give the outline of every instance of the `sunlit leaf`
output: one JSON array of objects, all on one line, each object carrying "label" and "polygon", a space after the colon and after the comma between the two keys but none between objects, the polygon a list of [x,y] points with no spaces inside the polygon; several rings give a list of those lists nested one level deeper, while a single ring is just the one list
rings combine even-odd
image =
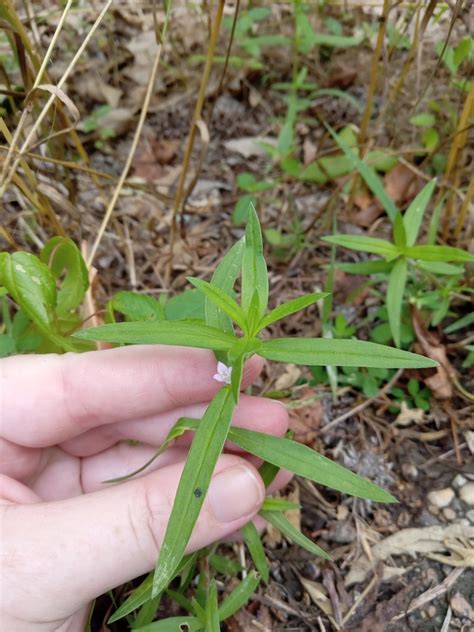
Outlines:
[{"label": "sunlit leaf", "polygon": [[218,458],[223,448],[231,421],[234,405],[230,390],[226,387],[218,392],[209,405],[195,433],[182,474],[160,552],[154,576],[152,597],[161,592],[173,577],[185,551],[207,493],[209,484]]},{"label": "sunlit leaf", "polygon": [[406,232],[406,245],[410,247],[416,242],[423,217],[428,204],[432,196],[436,183],[436,178],[427,183],[410,204],[403,217],[403,221]]},{"label": "sunlit leaf", "polygon": [[428,261],[437,261],[441,262],[445,261],[474,262],[474,256],[466,251],[459,248],[447,246],[427,245],[421,245],[419,246],[413,246],[405,249],[405,255],[410,258]]},{"label": "sunlit leaf", "polygon": [[229,296],[226,292],[214,285],[198,278],[188,277],[188,281],[196,287],[200,291],[221,310],[224,312],[245,332],[247,331],[247,320],[244,312],[234,299]]},{"label": "sunlit leaf", "polygon": [[260,510],[259,515],[262,517],[276,528],[292,542],[300,546],[314,555],[321,557],[327,560],[332,560],[331,556],[319,546],[313,542],[302,533],[287,519],[283,513],[275,511],[276,512],[269,512]]},{"label": "sunlit leaf", "polygon": [[183,346],[221,350],[228,350],[235,342],[235,337],[220,330],[200,323],[181,321],[150,321],[148,322],[130,322],[111,324],[82,330],[74,334],[75,337],[88,340],[95,340],[127,344],[161,344],[175,346]]},{"label": "sunlit leaf", "polygon": [[347,494],[380,502],[395,502],[393,496],[376,485],[316,452],[304,445],[288,439],[256,432],[240,428],[232,427],[229,432],[229,439],[245,450],[281,468],[287,469],[310,480]]},{"label": "sunlit leaf", "polygon": [[206,619],[205,632],[220,632],[219,615],[218,607],[217,586],[215,579],[213,577],[209,584],[206,602]]},{"label": "sunlit leaf", "polygon": [[269,360],[313,366],[331,365],[336,366],[394,368],[415,368],[436,367],[437,363],[430,359],[420,355],[370,342],[355,340],[312,338],[281,338],[263,341],[262,347],[257,354]]},{"label": "sunlit leaf", "polygon": [[341,246],[349,249],[376,254],[383,256],[387,259],[394,259],[399,253],[399,252],[396,246],[388,241],[377,238],[358,235],[348,235],[339,234],[335,235],[322,237],[323,241]]},{"label": "sunlit leaf", "polygon": [[256,289],[259,299],[259,317],[263,317],[267,308],[268,300],[268,279],[266,263],[263,254],[263,247],[261,230],[257,215],[254,207],[250,206],[249,210],[245,236],[245,245],[242,263],[242,282],[241,301],[242,307],[246,312],[249,308]]},{"label": "sunlit leaf", "polygon": [[401,316],[403,297],[407,276],[407,259],[401,256],[396,262],[390,274],[387,289],[386,304],[388,313],[388,317],[392,336],[396,346],[400,348],[400,338]]},{"label": "sunlit leaf", "polygon": [[269,568],[264,549],[259,532],[252,521],[250,521],[240,529],[255,566],[265,583],[268,583],[269,577]]},{"label": "sunlit leaf", "polygon": [[251,571],[247,576],[222,602],[219,608],[219,617],[221,621],[223,621],[229,618],[244,606],[255,592],[260,582],[260,577],[257,572]]},{"label": "sunlit leaf", "polygon": [[289,315],[299,311],[328,296],[328,293],[322,292],[305,295],[289,301],[279,306],[271,311],[263,317],[258,326],[259,330],[263,329],[275,322]]},{"label": "sunlit leaf", "polygon": [[164,307],[154,298],[147,295],[129,291],[120,291],[109,301],[108,306],[112,309],[124,315],[127,321],[135,322],[139,321],[160,320],[165,319]]},{"label": "sunlit leaf", "polygon": [[371,260],[371,261],[356,263],[337,263],[337,268],[342,270],[345,272],[353,274],[359,274],[366,275],[388,273],[393,266],[393,262],[388,262],[381,260]]}]

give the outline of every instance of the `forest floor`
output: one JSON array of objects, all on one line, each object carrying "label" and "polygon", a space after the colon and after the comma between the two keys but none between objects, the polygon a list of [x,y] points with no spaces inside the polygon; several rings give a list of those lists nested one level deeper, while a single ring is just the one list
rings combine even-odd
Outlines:
[{"label": "forest floor", "polygon": [[[186,276],[209,279],[216,262],[244,231],[235,208],[243,194],[255,196],[266,241],[271,306],[326,286],[331,248],[319,238],[332,233],[335,217],[338,232],[388,237],[390,225],[372,192],[359,188],[354,196],[346,186],[349,176],[334,177],[323,183],[305,182],[282,169],[261,145],[276,145],[284,121],[291,89],[274,87],[277,82],[292,84],[295,63],[306,69],[305,82],[314,82],[321,91],[303,92],[294,124],[295,155],[305,167],[321,156],[335,153],[321,120],[337,129],[360,126],[367,104],[380,9],[355,6],[347,10],[329,2],[314,10],[315,27],[367,34],[358,45],[342,48],[320,46],[297,59],[289,47],[260,43],[256,49],[246,41],[255,35],[292,33],[292,4],[261,2],[271,12],[246,32],[238,30],[225,78],[221,81],[223,63],[213,65],[202,114],[203,123],[192,154],[187,183],[196,179],[179,215],[171,253],[173,207],[208,41],[207,12],[179,4],[173,12],[162,60],[133,163],[93,262],[98,273],[92,298],[99,311],[117,290],[132,290],[156,296],[173,296],[187,288]],[[253,392],[280,398],[290,410],[291,427],[297,439],[388,489],[399,499],[399,504],[378,506],[295,479],[281,495],[302,505],[289,518],[332,555],[333,563],[315,559],[270,528],[264,539],[271,570],[269,585],[261,587],[249,604],[224,624],[229,632],[258,630],[474,631],[474,402],[465,394],[473,391],[472,367],[463,367],[466,339],[473,334],[463,330],[446,334],[446,326],[470,312],[473,302],[453,298],[446,319],[429,328],[421,310],[406,311],[407,327],[412,332],[411,349],[444,358],[462,386],[462,392],[445,369],[395,371],[375,377],[355,368],[352,374],[340,372],[335,396],[323,374],[293,366],[266,366]],[[156,52],[152,12],[133,3],[115,2],[64,88],[80,115],[79,136],[87,151],[91,168],[78,164],[59,165],[38,158],[35,164],[65,232],[79,244],[90,245],[99,232],[107,202],[128,156]],[[389,23],[398,28],[405,45],[385,47],[380,63],[368,128],[369,145],[389,151],[397,163],[383,174],[384,190],[404,209],[425,182],[436,174],[436,164],[419,153],[420,128],[409,123],[416,110],[436,101],[440,105],[434,128],[445,143],[445,154],[467,94],[450,87],[452,78],[446,66],[438,63],[436,44],[445,40],[450,29],[450,11],[427,29],[423,44],[398,95],[390,95],[410,52],[411,23],[403,31],[407,8],[392,10]],[[383,285],[367,284],[367,278],[335,270],[333,320],[337,335],[371,339],[371,331],[383,324]],[[79,2],[62,33],[62,44],[51,61],[48,74],[56,82],[97,15],[97,9]],[[3,220],[18,245],[34,248],[31,241],[31,213],[15,192],[5,194]],[[318,305],[273,326],[273,335],[319,336],[323,333]],[[48,1],[35,8],[37,37],[48,43],[61,15]],[[123,621],[108,625],[105,622],[114,608],[108,596],[98,599],[92,629],[114,632],[129,629]],[[473,144],[466,143],[460,158],[456,190],[465,191],[472,170]],[[454,242],[449,221],[455,222],[457,209],[448,222],[443,242],[472,249],[467,230]],[[451,44],[466,36],[466,15],[454,21]],[[225,54],[232,11],[220,32],[219,54]],[[48,225],[35,223],[35,239],[43,243],[52,233]],[[222,544],[221,551],[242,562],[242,546]],[[160,606],[160,614],[172,616],[182,611],[165,598]],[[355,261],[354,253],[338,249],[338,260]],[[422,389],[429,407],[416,406],[416,396]],[[131,587],[123,587],[114,594],[119,602]],[[220,587],[228,588],[234,580],[223,575]],[[72,154],[71,142],[65,142],[64,154]],[[254,182],[271,183],[259,191]]]}]

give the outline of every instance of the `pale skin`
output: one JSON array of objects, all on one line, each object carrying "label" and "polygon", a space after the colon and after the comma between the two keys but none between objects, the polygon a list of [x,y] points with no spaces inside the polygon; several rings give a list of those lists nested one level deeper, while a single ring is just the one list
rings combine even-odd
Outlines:
[{"label": "pale skin", "polygon": [[[12,357],[0,361],[0,540],[1,544],[0,629],[12,632],[82,632],[92,600],[101,594],[151,570],[155,564],[191,438],[184,436],[140,475],[117,485],[105,485],[103,481],[135,470],[154,454],[179,416],[199,417],[222,384],[215,381],[216,361],[211,351],[159,346],[138,346],[78,354]],[[266,493],[257,469],[258,462],[229,445],[218,461],[202,511],[189,544],[188,553],[230,536],[257,514]],[[284,407],[267,399],[242,395],[233,419],[235,425],[282,436],[288,428],[288,418]],[[261,360],[253,357],[246,365],[242,388],[252,384],[261,369]],[[280,472],[270,491],[281,488],[289,479],[288,473]]]}]

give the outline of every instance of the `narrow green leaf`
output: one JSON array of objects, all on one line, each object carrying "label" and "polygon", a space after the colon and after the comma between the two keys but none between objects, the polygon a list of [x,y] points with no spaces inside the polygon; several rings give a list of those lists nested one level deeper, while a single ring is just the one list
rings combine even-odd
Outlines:
[{"label": "narrow green leaf", "polygon": [[260,319],[265,314],[268,303],[268,280],[267,269],[263,253],[262,235],[258,218],[255,208],[251,205],[249,210],[245,236],[245,245],[242,263],[242,283],[241,300],[242,308],[247,312],[250,306],[255,290],[257,291],[259,299],[259,308],[258,313]]},{"label": "narrow green leaf", "polygon": [[445,328],[444,331],[447,334],[449,334],[474,324],[474,313],[471,313],[455,321]]},{"label": "narrow green leaf", "polygon": [[145,626],[153,622],[154,620],[161,601],[162,596],[161,594],[152,599],[151,599],[143,604],[140,608],[136,616],[133,621],[132,628],[133,629]]},{"label": "narrow green leaf", "polygon": [[277,511],[281,512],[293,509],[297,509],[301,508],[301,504],[291,502],[281,498],[277,497],[266,497],[261,507],[261,510],[266,511]]},{"label": "narrow green leaf", "polygon": [[[185,610],[192,615],[200,619],[196,610],[194,603],[189,599],[179,592],[168,588],[164,593],[168,596]],[[203,624],[205,621],[205,615],[204,618]]]},{"label": "narrow green leaf", "polygon": [[[152,586],[154,573],[151,572],[109,619],[107,623],[111,624],[120,619],[126,616],[147,602],[152,598]],[[187,565],[197,558],[197,551],[191,555],[188,555],[183,558],[176,571],[175,576],[178,576]]]},{"label": "narrow green leaf", "polygon": [[197,428],[199,421],[184,417],[183,417],[178,419],[178,420],[171,429],[160,447],[148,461],[137,469],[128,474],[112,479],[104,481],[104,483],[116,483],[125,481],[147,469],[160,455],[167,450],[171,443],[184,434],[188,430]]},{"label": "narrow green leaf", "polygon": [[222,602],[219,608],[219,617],[221,621],[223,621],[229,618],[244,606],[255,592],[260,582],[260,577],[258,573],[252,570],[247,576]]},{"label": "narrow green leaf", "polygon": [[353,166],[359,173],[365,181],[369,188],[380,202],[386,211],[391,221],[394,221],[398,209],[392,199],[388,196],[380,179],[373,168],[369,166],[363,161],[359,157],[329,125],[324,125],[345,155],[352,161]]},{"label": "narrow green leaf", "polygon": [[394,242],[397,248],[404,248],[407,244],[407,238],[404,223],[400,212],[398,210],[393,223]]},{"label": "narrow green leaf", "polygon": [[119,291],[108,303],[108,307],[124,315],[127,321],[137,322],[138,321],[163,320],[165,318],[164,307],[154,298],[147,295],[129,291]]},{"label": "narrow green leaf", "polygon": [[337,268],[345,272],[353,274],[369,275],[374,274],[381,274],[390,272],[391,268],[393,267],[393,263],[380,260],[371,260],[371,261],[356,263],[337,263]]},{"label": "narrow green leaf", "polygon": [[264,462],[259,469],[259,473],[266,488],[268,488],[274,480],[279,472],[279,468],[268,462]]},{"label": "narrow green leaf", "polygon": [[[231,247],[217,266],[211,278],[211,284],[222,291],[229,296],[232,296],[233,288],[241,269],[244,246],[244,238],[242,238]],[[229,316],[208,299],[206,299],[205,303],[206,325],[219,329],[227,333],[232,333],[233,329],[231,320]]]},{"label": "narrow green leaf", "polygon": [[226,292],[217,287],[212,284],[200,279],[191,277],[187,277],[187,280],[199,290],[221,310],[227,314],[244,332],[247,332],[247,319],[245,313],[235,300],[229,296]]},{"label": "narrow green leaf", "polygon": [[264,549],[260,535],[253,522],[250,521],[240,529],[255,566],[265,583],[268,583],[269,579],[269,568]]},{"label": "narrow green leaf", "polygon": [[279,306],[268,313],[264,316],[258,325],[258,331],[259,331],[267,327],[271,324],[289,315],[297,312],[328,296],[328,293],[324,292],[318,292],[299,297],[289,301]]},{"label": "narrow green leaf", "polygon": [[165,316],[167,320],[188,320],[195,319],[205,321],[205,298],[199,290],[191,289],[182,292],[170,298],[167,298],[164,306]]},{"label": "narrow green leaf", "polygon": [[304,445],[288,439],[265,434],[239,428],[232,427],[229,432],[229,439],[245,450],[281,468],[287,469],[310,480],[347,494],[384,503],[397,501],[393,496],[376,485],[316,452]]},{"label": "narrow green leaf", "polygon": [[152,597],[162,591],[173,577],[182,558],[203,504],[216,463],[225,443],[234,408],[234,404],[230,390],[226,387],[218,392],[209,405],[198,427],[191,445],[178,488],[155,571]]},{"label": "narrow green leaf", "polygon": [[228,350],[235,342],[235,337],[220,330],[203,324],[184,321],[151,321],[149,322],[130,322],[111,324],[82,330],[75,333],[74,337],[89,340],[96,340],[129,344],[160,344],[176,346],[184,346],[222,350]]},{"label": "narrow green leaf", "polygon": [[258,351],[262,345],[262,341],[256,338],[239,338],[229,350],[228,353],[229,362],[232,367],[231,380],[231,388],[235,403],[238,403],[244,364],[247,358]]},{"label": "narrow green leaf", "polygon": [[405,257],[400,257],[396,262],[390,274],[387,288],[386,303],[390,328],[395,345],[399,348],[400,344],[401,310],[402,312],[403,297],[407,276],[407,261]]},{"label": "narrow green leaf", "polygon": [[80,251],[71,239],[59,236],[49,239],[40,253],[40,260],[47,265],[56,279],[60,279],[65,271],[57,296],[57,310],[61,313],[66,313],[80,305],[89,286],[89,280],[87,268]]},{"label": "narrow green leaf", "polygon": [[151,623],[145,626],[137,628],[133,628],[133,632],[198,632],[203,629],[203,624],[195,617],[179,616],[177,617],[172,617]]},{"label": "narrow green leaf", "polygon": [[387,259],[393,259],[399,254],[399,250],[394,244],[382,239],[357,235],[347,235],[339,234],[335,235],[322,237],[323,241],[345,247],[349,249],[376,254],[383,256]]},{"label": "narrow green leaf", "polygon": [[218,605],[217,586],[215,579],[214,578],[210,580],[206,602],[206,619],[205,632],[220,632]]},{"label": "narrow green leaf", "polygon": [[419,245],[406,248],[404,254],[408,257],[421,260],[430,261],[445,261],[474,262],[474,256],[466,251],[455,247],[432,245]]},{"label": "narrow green leaf", "polygon": [[337,366],[389,368],[418,368],[437,367],[437,363],[430,359],[420,355],[370,342],[356,340],[312,338],[279,338],[263,341],[262,348],[258,351],[258,355],[270,360],[314,366],[332,365]]},{"label": "narrow green leaf", "polygon": [[444,262],[439,262],[431,261],[427,262],[419,260],[421,261],[417,261],[417,267],[430,273],[433,275],[460,275],[464,273],[464,269],[463,266],[459,266]]},{"label": "narrow green leaf", "polygon": [[406,234],[406,244],[409,248],[416,242],[423,217],[428,204],[432,196],[436,183],[436,179],[433,179],[424,186],[411,203],[405,212],[403,218]]},{"label": "narrow green leaf", "polygon": [[317,556],[322,557],[327,560],[332,560],[331,556],[325,551],[302,533],[287,519],[283,513],[279,512],[274,512],[260,511],[258,514],[271,524],[287,537],[292,542],[300,546],[311,553]]}]

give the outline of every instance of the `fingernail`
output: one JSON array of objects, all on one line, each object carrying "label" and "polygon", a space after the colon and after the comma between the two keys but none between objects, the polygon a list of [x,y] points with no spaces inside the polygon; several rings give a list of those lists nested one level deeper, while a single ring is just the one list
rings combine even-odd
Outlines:
[{"label": "fingernail", "polygon": [[209,490],[208,495],[213,512],[217,520],[222,523],[230,522],[253,513],[258,509],[264,499],[265,491],[261,481],[257,477],[251,469],[243,465],[239,465],[225,469],[213,478]]}]

